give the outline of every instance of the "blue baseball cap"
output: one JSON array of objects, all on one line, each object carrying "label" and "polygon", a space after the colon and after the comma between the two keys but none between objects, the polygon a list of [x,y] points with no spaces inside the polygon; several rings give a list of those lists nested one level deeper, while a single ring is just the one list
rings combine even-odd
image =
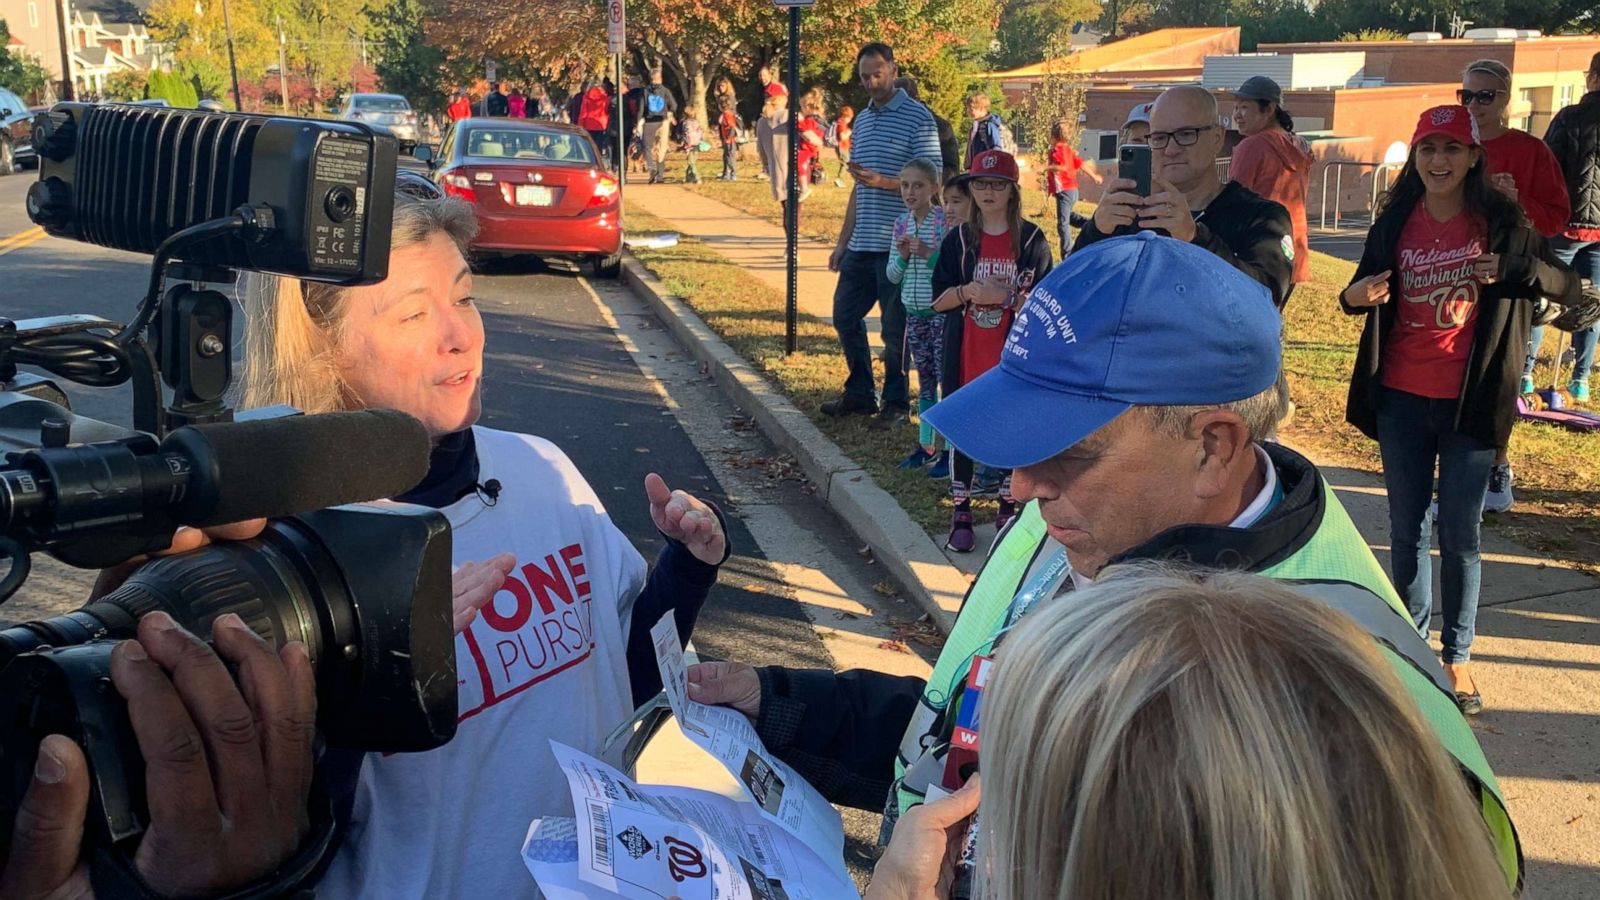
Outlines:
[{"label": "blue baseball cap", "polygon": [[1228,403],[1257,395],[1276,383],[1281,365],[1281,320],[1267,288],[1203,248],[1146,231],[1131,236],[1102,240],[1073,253],[1034,288],[1021,305],[997,365],[925,412],[925,420],[954,446],[977,461],[1002,469],[1033,465],[1063,452],[1135,405],[1199,405]]}]

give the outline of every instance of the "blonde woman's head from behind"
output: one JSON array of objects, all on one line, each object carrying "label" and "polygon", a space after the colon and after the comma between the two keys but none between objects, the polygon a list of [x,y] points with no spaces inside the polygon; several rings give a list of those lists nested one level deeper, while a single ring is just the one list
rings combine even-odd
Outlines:
[{"label": "blonde woman's head from behind", "polygon": [[1462,774],[1429,729],[1374,641],[1349,618],[1266,578],[1241,574],[1187,575],[1176,570],[1117,567],[1086,591],[1032,612],[1004,643],[983,716],[982,873],[990,900],[1125,900],[1132,897],[1224,900],[1505,900],[1509,894],[1490,839]]}]

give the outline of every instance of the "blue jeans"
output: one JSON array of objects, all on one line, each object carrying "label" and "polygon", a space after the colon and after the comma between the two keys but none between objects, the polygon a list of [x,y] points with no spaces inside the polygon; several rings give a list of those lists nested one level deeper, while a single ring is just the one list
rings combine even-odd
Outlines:
[{"label": "blue jeans", "polygon": [[847,251],[842,259],[834,298],[833,321],[849,372],[844,388],[845,398],[862,403],[876,403],[875,384],[865,318],[875,305],[879,307],[885,374],[881,405],[909,412],[908,381],[904,366],[905,312],[899,301],[899,288],[887,275],[887,253]]},{"label": "blue jeans", "polygon": [[[1550,239],[1551,247],[1557,258],[1571,267],[1581,277],[1600,287],[1600,241],[1582,242],[1558,236]],[[1600,324],[1573,335],[1575,358],[1571,382],[1586,382],[1593,367],[1597,342],[1600,338]],[[1544,326],[1539,326],[1532,329],[1523,375],[1528,378],[1533,372],[1536,356],[1543,338]],[[1559,385],[1559,377],[1553,380]],[[1559,359],[1555,364],[1559,369]]]},{"label": "blue jeans", "polygon": [[1057,192],[1054,196],[1056,205],[1057,229],[1061,247],[1061,258],[1064,259],[1071,253],[1072,243],[1070,220],[1073,208],[1079,197],[1079,191],[1074,189]]},{"label": "blue jeans", "polygon": [[1389,507],[1392,581],[1425,640],[1432,611],[1429,510],[1433,494],[1435,461],[1438,465],[1438,526],[1441,557],[1443,662],[1453,664],[1467,661],[1473,637],[1481,583],[1480,522],[1496,448],[1453,430],[1458,401],[1428,398],[1382,387],[1377,414],[1378,440]]}]

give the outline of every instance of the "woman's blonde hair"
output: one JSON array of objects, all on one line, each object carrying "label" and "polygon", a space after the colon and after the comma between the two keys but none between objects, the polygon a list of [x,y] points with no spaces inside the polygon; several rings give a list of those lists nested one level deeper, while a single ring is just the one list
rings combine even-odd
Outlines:
[{"label": "woman's blonde hair", "polygon": [[[343,327],[347,301],[353,288],[272,276],[255,276],[244,294],[245,348],[242,378],[235,391],[234,403],[242,410],[287,403],[309,414],[351,409],[356,405],[340,376],[337,351],[344,338]],[[452,198],[421,198],[409,193],[396,193],[391,234],[391,251],[422,243],[441,233],[449,237],[464,256],[477,229],[474,213],[464,201]]]},{"label": "woman's blonde hair", "polygon": [[800,107],[803,114],[822,116],[825,112],[825,95],[821,88],[814,87],[802,95]]},{"label": "woman's blonde hair", "polygon": [[1344,615],[1260,576],[1116,567],[1091,589],[1033,612],[1004,644],[982,715],[981,896],[995,900],[1215,900],[1502,900],[1510,896],[1488,833],[1461,773],[1430,730],[1371,637]]}]

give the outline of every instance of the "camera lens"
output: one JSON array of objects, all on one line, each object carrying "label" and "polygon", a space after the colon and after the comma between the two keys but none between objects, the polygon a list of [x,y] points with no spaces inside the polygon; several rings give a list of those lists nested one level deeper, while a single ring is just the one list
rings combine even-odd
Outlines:
[{"label": "camera lens", "polygon": [[[229,612],[239,615],[248,627],[277,647],[295,639],[305,644],[315,665],[331,647],[339,647],[353,639],[350,606],[331,560],[315,545],[293,529],[275,526],[256,541],[216,543],[191,553],[154,560],[138,570],[115,591],[69,614],[23,624],[0,632],[0,667],[21,653],[48,647],[70,646],[98,639],[126,639],[134,636],[138,619],[150,612],[163,610],[182,626],[206,639],[216,618]],[[316,570],[332,568],[334,578],[320,579]]]}]

